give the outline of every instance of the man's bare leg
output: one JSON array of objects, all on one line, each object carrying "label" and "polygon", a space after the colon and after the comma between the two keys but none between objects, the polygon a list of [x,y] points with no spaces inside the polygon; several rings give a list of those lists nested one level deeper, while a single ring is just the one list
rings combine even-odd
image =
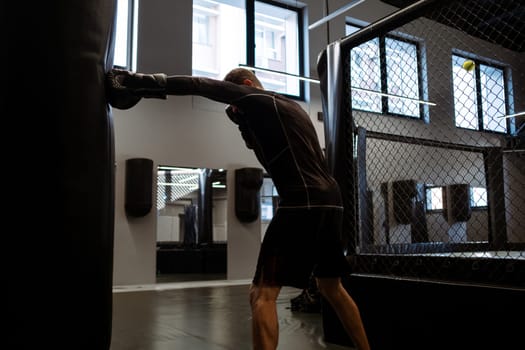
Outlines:
[{"label": "man's bare leg", "polygon": [[281,289],[279,286],[266,286],[262,285],[256,286],[252,284],[250,288],[250,302],[252,313],[252,332],[253,350],[274,350],[277,348],[279,333],[279,329],[276,302],[278,296]]},{"label": "man's bare leg", "polygon": [[370,346],[368,340],[360,314],[358,307],[354,301],[342,285],[340,278],[317,278],[317,282],[320,292],[327,300],[331,305],[354,344],[358,350],[369,350]]}]

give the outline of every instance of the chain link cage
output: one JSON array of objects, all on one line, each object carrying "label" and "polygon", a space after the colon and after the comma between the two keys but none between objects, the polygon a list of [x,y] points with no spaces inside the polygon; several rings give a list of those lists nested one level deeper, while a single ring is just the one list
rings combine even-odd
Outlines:
[{"label": "chain link cage", "polygon": [[464,1],[384,1],[404,9],[399,14],[383,19],[340,40],[341,117],[344,139],[344,175],[338,179],[342,185],[346,211],[345,229],[349,254],[358,273],[525,287],[525,239],[525,6],[521,0],[490,1]]}]

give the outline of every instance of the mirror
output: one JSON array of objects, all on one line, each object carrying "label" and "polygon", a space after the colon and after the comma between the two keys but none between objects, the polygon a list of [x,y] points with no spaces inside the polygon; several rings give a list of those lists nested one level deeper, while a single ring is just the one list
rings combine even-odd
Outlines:
[{"label": "mirror", "polygon": [[226,279],[227,209],[227,201],[226,170],[220,169],[178,167],[173,166],[158,166],[157,173],[157,282],[169,282],[200,279]]},{"label": "mirror", "polygon": [[[157,283],[185,281],[226,279],[227,269],[227,226],[228,204],[227,171],[223,169],[197,168],[174,166],[157,166],[157,241],[156,245],[157,273]],[[261,206],[260,211],[261,241],[277,207],[278,197],[275,187],[271,178],[265,175],[261,189]]]}]

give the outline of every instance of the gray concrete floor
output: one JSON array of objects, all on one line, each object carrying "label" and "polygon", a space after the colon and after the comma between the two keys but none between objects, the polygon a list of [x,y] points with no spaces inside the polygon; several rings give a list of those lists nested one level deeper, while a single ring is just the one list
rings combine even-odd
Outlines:
[{"label": "gray concrete floor", "polygon": [[[251,350],[251,316],[248,301],[248,281],[236,282],[215,280],[209,281],[163,283],[148,287],[124,288],[115,288],[113,295],[113,317],[111,350],[237,350]],[[278,308],[280,336],[278,349],[305,350],[316,350],[321,349],[338,350],[350,348],[324,342],[321,314],[294,312],[290,311],[290,300],[300,294],[301,290],[284,287],[278,300]]]}]

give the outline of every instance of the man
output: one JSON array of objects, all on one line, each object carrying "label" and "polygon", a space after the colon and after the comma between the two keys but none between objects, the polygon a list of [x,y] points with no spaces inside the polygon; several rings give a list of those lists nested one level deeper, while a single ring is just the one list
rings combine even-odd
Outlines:
[{"label": "man", "polygon": [[313,271],[320,292],[332,306],[358,350],[366,350],[370,348],[357,305],[341,284],[341,276],[350,270],[341,243],[342,216],[343,212],[341,195],[337,182],[329,173],[316,132],[308,115],[298,103],[274,92],[265,90],[255,74],[245,68],[236,68],[229,72],[223,81],[206,78],[186,76],[167,76],[163,74],[142,74],[119,70],[114,70],[108,74],[108,96],[110,104],[116,108],[124,109],[131,108],[143,97],[165,98],[169,95],[197,95],[227,104],[226,114],[238,127],[247,147],[253,150],[258,160],[272,179],[279,195],[278,209],[267,230],[259,254],[256,270],[250,290],[250,302],[252,313],[253,346],[255,350],[277,349],[279,333],[276,300],[283,285],[304,289],[308,286],[309,278]]}]

